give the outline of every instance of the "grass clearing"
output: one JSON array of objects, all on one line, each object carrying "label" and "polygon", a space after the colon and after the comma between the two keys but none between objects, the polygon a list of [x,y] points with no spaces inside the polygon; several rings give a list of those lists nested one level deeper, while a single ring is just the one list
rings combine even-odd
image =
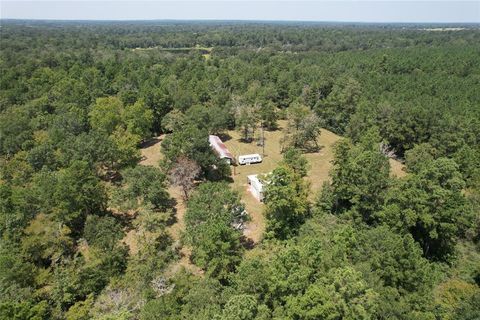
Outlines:
[{"label": "grass clearing", "polygon": [[[244,232],[245,236],[257,243],[261,240],[265,227],[265,220],[263,215],[264,205],[255,199],[248,190],[247,176],[253,174],[265,174],[270,172],[278,166],[280,161],[282,161],[281,146],[280,142],[283,136],[282,128],[286,125],[286,121],[279,121],[279,130],[273,131],[265,131],[265,152],[262,163],[249,165],[239,166],[232,168],[233,188],[239,192],[252,219],[248,224]],[[327,130],[322,129],[320,137],[318,139],[318,143],[321,148],[318,152],[305,154],[310,166],[307,179],[311,183],[310,199],[313,200],[316,196],[321,188],[322,184],[329,179],[329,172],[333,158],[333,146],[341,137]],[[231,138],[229,141],[224,141],[229,150],[237,157],[243,154],[248,154],[257,153],[262,155],[263,147],[257,146],[256,142],[246,143],[242,142],[240,133],[236,131],[227,131]]]},{"label": "grass clearing", "polygon": [[391,171],[391,175],[397,177],[397,178],[401,178],[405,176],[406,175],[405,166],[405,165],[398,161],[390,158],[389,160]]},{"label": "grass clearing", "polygon": [[[232,167],[233,188],[239,192],[252,219],[248,224],[244,232],[245,236],[257,243],[261,240],[265,229],[265,220],[263,214],[264,208],[264,204],[256,200],[248,190],[247,176],[253,174],[265,174],[270,172],[277,167],[282,160],[281,147],[281,141],[283,134],[282,130],[286,125],[286,121],[279,121],[279,130],[273,131],[265,131],[265,153],[262,163]],[[343,137],[325,129],[322,129],[318,141],[320,148],[318,152],[305,154],[309,164],[308,176],[306,178],[310,184],[309,200],[313,201],[321,190],[323,183],[330,180],[329,173],[332,167],[333,156],[333,145]],[[228,131],[228,135],[232,138],[223,142],[237,159],[239,155],[257,153],[262,155],[263,150],[261,146],[257,146],[256,142],[246,143],[241,141],[241,134],[237,131]],[[404,165],[397,161],[390,158],[391,171],[394,176],[400,177],[405,176]]]},{"label": "grass clearing", "polygon": [[[264,204],[255,199],[248,189],[247,176],[253,174],[267,174],[277,167],[282,160],[281,147],[281,142],[286,121],[279,121],[279,129],[275,131],[265,131],[265,152],[262,163],[256,164],[232,167],[233,189],[239,192],[248,212],[251,218],[244,231],[244,235],[255,243],[261,242],[265,229]],[[333,145],[342,138],[329,130],[322,129],[318,141],[320,148],[318,152],[304,154],[310,164],[307,179],[310,184],[309,200],[313,201],[318,194],[324,182],[330,180],[329,173],[332,167],[333,153]],[[176,222],[167,228],[174,241],[180,241],[180,236],[184,229],[184,216],[186,208],[179,189],[171,187],[167,189],[176,202]],[[257,145],[255,141],[247,143],[241,141],[241,135],[238,131],[230,130],[228,134],[231,138],[224,142],[230,151],[237,157],[242,154],[263,153],[263,148]],[[162,157],[160,145],[166,135],[161,135],[146,143],[141,150],[142,159],[139,164],[158,167]],[[201,273],[189,260],[189,248],[182,247],[182,257],[178,264],[197,274]],[[392,176],[405,177],[404,165],[396,160],[389,159]]]}]

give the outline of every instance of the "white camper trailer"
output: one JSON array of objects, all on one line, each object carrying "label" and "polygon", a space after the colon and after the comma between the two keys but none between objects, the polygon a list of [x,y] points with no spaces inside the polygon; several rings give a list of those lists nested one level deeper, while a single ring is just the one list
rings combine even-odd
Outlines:
[{"label": "white camper trailer", "polygon": [[239,164],[242,165],[247,164],[258,163],[262,162],[262,157],[258,154],[250,154],[248,155],[243,155],[239,156],[238,161]]},{"label": "white camper trailer", "polygon": [[262,181],[259,180],[258,175],[248,175],[247,177],[247,181],[249,185],[249,190],[252,194],[257,200],[262,202],[264,198],[263,189],[263,185]]}]

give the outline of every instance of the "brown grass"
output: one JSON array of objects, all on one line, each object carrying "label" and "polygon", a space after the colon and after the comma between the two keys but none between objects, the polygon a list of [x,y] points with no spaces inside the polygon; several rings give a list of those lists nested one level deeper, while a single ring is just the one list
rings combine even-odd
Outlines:
[{"label": "brown grass", "polygon": [[[248,190],[247,176],[251,174],[267,174],[277,167],[282,159],[281,148],[282,128],[286,125],[286,121],[279,121],[279,130],[273,131],[265,131],[265,152],[262,163],[250,165],[232,167],[233,189],[239,192],[251,218],[244,231],[244,235],[255,243],[261,242],[265,229],[264,204],[255,199]],[[321,189],[323,183],[329,180],[329,172],[332,166],[333,154],[333,146],[341,137],[323,128],[317,142],[320,147],[319,152],[305,154],[309,164],[309,169],[307,179],[310,184],[310,200],[313,200]],[[175,241],[180,241],[181,235],[185,229],[184,216],[186,208],[180,190],[174,187],[169,187],[168,192],[177,202],[175,209],[177,221],[166,229]],[[236,131],[227,131],[231,139],[224,141],[229,150],[237,157],[242,154],[263,153],[263,149],[254,142],[248,143],[242,142],[240,133]],[[141,150],[142,159],[140,164],[158,167],[162,156],[160,147],[164,134],[147,143]],[[181,250],[181,259],[169,267],[169,273],[176,273],[179,269],[184,268],[195,274],[200,275],[204,272],[190,262],[190,248],[182,246]],[[389,159],[393,176],[401,177],[405,175],[404,167],[400,162]],[[131,234],[127,234],[126,241],[132,246],[136,245]]]},{"label": "brown grass", "polygon": [[[286,125],[285,121],[279,121],[280,129],[275,131],[265,131],[265,152],[262,163],[242,166],[233,167],[233,188],[240,192],[241,196],[252,219],[247,225],[245,232],[245,236],[257,243],[261,240],[265,227],[265,223],[263,214],[264,204],[257,201],[247,190],[247,176],[253,174],[265,174],[270,172],[277,167],[282,159],[281,148],[281,140],[283,136],[282,128]],[[339,136],[327,130],[322,129],[320,137],[318,139],[318,143],[321,148],[319,152],[305,154],[310,166],[307,178],[311,185],[310,199],[313,199],[321,188],[323,182],[329,179],[328,173],[331,167],[331,160],[333,160],[333,152],[332,145],[341,138]],[[225,142],[230,151],[237,157],[243,154],[257,153],[262,154],[263,150],[262,146],[257,146],[256,142],[245,143],[240,140],[241,134],[236,131],[228,131],[231,139]]]},{"label": "brown grass", "polygon": [[390,166],[391,170],[391,175],[398,178],[404,177],[406,175],[405,166],[405,165],[398,161],[393,159],[389,159]]},{"label": "brown grass", "polygon": [[[252,219],[248,224],[244,232],[245,236],[257,243],[261,240],[265,229],[265,220],[263,214],[264,204],[256,200],[248,190],[247,176],[253,174],[265,174],[270,172],[277,167],[282,160],[281,147],[281,141],[283,134],[281,129],[285,127],[286,121],[279,121],[279,130],[275,131],[265,131],[265,152],[262,163],[256,164],[232,167],[233,188],[240,193],[245,204],[246,208]],[[310,184],[310,192],[309,196],[310,200],[314,200],[325,181],[330,181],[329,173],[332,166],[333,154],[333,146],[341,137],[330,131],[323,128],[317,141],[320,148],[318,152],[304,154],[309,163],[309,169],[307,179]],[[262,155],[263,150],[261,146],[257,146],[256,142],[246,143],[241,141],[241,134],[236,131],[228,131],[228,135],[232,138],[224,143],[237,159],[239,155],[257,153]],[[403,166],[400,162],[390,159],[392,175],[399,177],[404,176]]]},{"label": "brown grass", "polygon": [[161,135],[153,138],[145,143],[144,144],[141,149],[141,159],[140,164],[147,166],[159,167],[159,163],[162,158],[161,147],[161,143],[166,135]]}]

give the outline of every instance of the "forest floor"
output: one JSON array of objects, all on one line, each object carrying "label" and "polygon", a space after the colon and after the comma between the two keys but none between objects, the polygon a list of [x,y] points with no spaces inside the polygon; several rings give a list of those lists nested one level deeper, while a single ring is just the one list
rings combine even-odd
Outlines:
[{"label": "forest floor", "polygon": [[[286,125],[286,121],[279,121],[279,129],[274,131],[265,131],[265,151],[262,163],[249,165],[232,167],[233,189],[239,192],[251,219],[247,224],[244,233],[245,237],[255,244],[260,242],[265,231],[264,204],[258,201],[248,190],[247,176],[251,174],[267,174],[277,167],[282,158],[281,149],[281,141],[283,134],[282,128]],[[333,146],[341,137],[323,128],[317,142],[320,147],[320,151],[304,154],[309,163],[308,175],[306,178],[310,184],[309,200],[314,201],[324,182],[329,180],[329,172],[332,166],[333,154]],[[175,199],[175,222],[166,229],[175,242],[181,242],[181,235],[185,227],[184,218],[186,207],[179,188],[169,187],[168,191],[171,197]],[[254,141],[250,143],[242,142],[239,131],[227,131],[228,138],[223,140],[230,151],[237,157],[243,154],[250,154],[254,153],[263,154],[263,148]],[[150,166],[159,167],[159,163],[162,157],[161,146],[164,135],[152,139],[144,145],[141,151],[142,159],[139,164]],[[168,270],[169,275],[183,267],[195,274],[203,274],[201,270],[190,262],[190,248],[182,245],[181,254],[181,259]],[[403,164],[390,158],[392,175],[400,177],[405,175]],[[135,247],[134,230],[131,230],[124,240],[130,247],[132,252],[136,251]]]}]

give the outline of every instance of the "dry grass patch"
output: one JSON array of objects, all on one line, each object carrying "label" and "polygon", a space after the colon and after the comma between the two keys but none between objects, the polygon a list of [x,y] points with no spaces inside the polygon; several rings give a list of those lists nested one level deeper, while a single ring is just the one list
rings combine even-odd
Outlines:
[{"label": "dry grass patch", "polygon": [[[239,192],[248,212],[251,218],[243,234],[257,244],[261,240],[265,229],[264,204],[256,200],[248,190],[247,175],[268,173],[277,167],[282,160],[281,147],[281,141],[286,121],[279,121],[279,130],[273,131],[265,131],[265,150],[262,163],[249,165],[232,167],[233,189]],[[310,166],[306,179],[311,183],[309,199],[314,200],[325,181],[329,181],[329,172],[332,166],[333,154],[333,145],[342,138],[329,130],[322,129],[318,141],[320,148],[318,152],[305,154]],[[231,138],[223,142],[237,159],[239,155],[257,153],[263,155],[263,148],[255,142],[247,143],[241,141],[241,133],[233,130],[227,132]],[[169,227],[168,231],[174,240],[179,241],[181,233],[185,228],[184,221],[185,207],[180,190],[171,186],[168,191],[177,202],[176,209],[176,222]],[[158,167],[162,158],[161,149],[161,143],[166,136],[162,135],[153,139],[141,149],[142,160],[140,164]],[[401,177],[405,175],[404,166],[400,162],[390,159],[391,171],[393,176]],[[190,270],[195,267],[188,261],[189,253],[188,248],[182,248],[183,257],[179,264]]]},{"label": "dry grass patch", "polygon": [[147,166],[159,167],[159,163],[162,158],[161,147],[161,143],[165,137],[165,135],[161,135],[151,139],[144,144],[141,149],[141,159],[140,164]]},{"label": "dry grass patch", "polygon": [[405,166],[405,165],[398,161],[393,159],[389,159],[390,166],[391,170],[391,175],[398,178],[404,177],[406,175]]},{"label": "dry grass patch", "polygon": [[[265,131],[265,152],[262,163],[242,166],[237,166],[232,168],[233,188],[240,193],[248,211],[252,219],[247,225],[245,232],[245,236],[251,239],[256,243],[261,240],[265,227],[265,220],[263,216],[264,204],[257,201],[248,190],[247,176],[253,174],[263,174],[268,173],[277,167],[282,160],[281,147],[281,140],[283,136],[282,128],[286,125],[286,121],[279,121],[280,130],[272,131]],[[341,137],[327,130],[322,129],[320,137],[318,139],[318,143],[321,148],[319,152],[305,154],[309,162],[310,168],[307,179],[311,184],[310,198],[313,199],[321,188],[322,184],[329,179],[328,173],[331,167],[331,160],[333,160],[333,144]],[[257,153],[262,155],[264,149],[260,146],[257,146],[256,142],[246,143],[242,142],[240,133],[236,131],[227,131],[231,139],[224,142],[229,149],[237,158],[239,155]]]}]

